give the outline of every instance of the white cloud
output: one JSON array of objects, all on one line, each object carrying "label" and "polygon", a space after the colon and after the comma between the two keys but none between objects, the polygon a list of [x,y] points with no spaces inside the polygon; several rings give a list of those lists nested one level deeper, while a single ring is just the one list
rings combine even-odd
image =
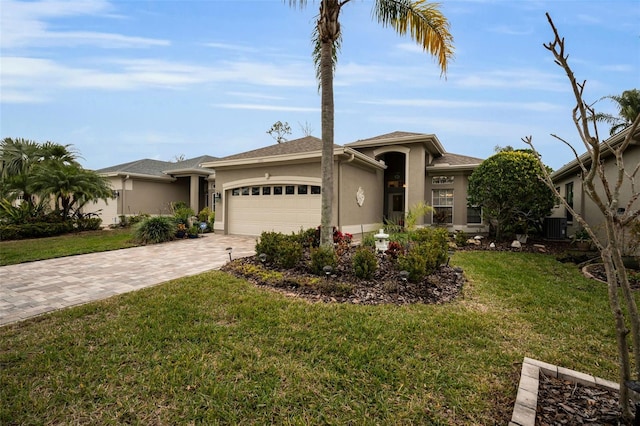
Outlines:
[{"label": "white cloud", "polygon": [[135,48],[170,45],[168,41],[141,37],[134,37],[118,34],[99,32],[77,31],[57,31],[52,29],[48,21],[54,19],[72,16],[93,15],[112,17],[109,12],[112,6],[105,0],[85,1],[76,0],[60,1],[21,2],[10,0],[2,0],[2,14],[0,14],[0,26],[2,33],[0,40],[0,46],[4,49],[37,46],[42,47],[90,45],[105,48]]},{"label": "white cloud", "polygon": [[255,48],[244,45],[239,44],[235,44],[215,42],[211,42],[209,43],[204,43],[204,46],[225,50],[231,50],[237,52],[258,52],[259,50]]},{"label": "white cloud", "polygon": [[466,87],[475,89],[492,88],[496,88],[511,89],[515,88],[522,89],[531,89],[549,91],[566,91],[566,83],[563,79],[563,75],[541,72],[534,69],[515,69],[513,70],[495,70],[466,75],[463,77],[459,76],[451,76],[450,80],[459,87]]},{"label": "white cloud", "polygon": [[523,110],[543,112],[560,109],[558,105],[545,102],[512,102],[490,101],[455,101],[443,100],[421,99],[385,99],[387,100],[369,101],[360,101],[360,103],[367,104],[394,106],[419,107],[425,107],[442,109],[446,108],[453,109],[461,109],[465,108],[474,109],[495,108],[511,110]]},{"label": "white cloud", "polygon": [[216,107],[230,109],[250,110],[271,111],[277,111],[300,112],[317,112],[321,110],[319,108],[307,107],[283,106],[263,104],[251,104],[229,103],[224,104],[215,104],[212,106]]},{"label": "white cloud", "polygon": [[274,65],[269,63],[251,62],[222,62],[208,66],[196,65],[152,59],[113,59],[101,62],[96,66],[73,67],[48,59],[21,57],[3,57],[0,75],[3,85],[2,102],[42,102],[47,99],[47,95],[59,90],[68,89],[127,90],[138,90],[149,88],[173,89],[205,83],[227,83],[242,84],[260,87],[315,87],[315,81],[305,64]]}]

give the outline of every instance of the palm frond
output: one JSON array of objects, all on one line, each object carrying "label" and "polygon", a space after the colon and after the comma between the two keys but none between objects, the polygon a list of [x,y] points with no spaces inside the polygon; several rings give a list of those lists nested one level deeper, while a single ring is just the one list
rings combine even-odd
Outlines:
[{"label": "palm frond", "polygon": [[411,37],[427,52],[435,56],[442,74],[446,74],[448,63],[454,58],[453,37],[449,30],[450,24],[440,10],[440,5],[422,0],[413,1],[409,0],[376,0],[373,15],[383,26],[392,26],[401,36],[409,32]]}]

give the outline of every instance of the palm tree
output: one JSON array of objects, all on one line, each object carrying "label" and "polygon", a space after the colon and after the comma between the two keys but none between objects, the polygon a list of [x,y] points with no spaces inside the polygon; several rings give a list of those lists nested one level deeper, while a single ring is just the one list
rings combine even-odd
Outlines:
[{"label": "palm tree", "polygon": [[[314,36],[315,46],[314,57],[321,90],[321,122],[322,154],[321,166],[322,182],[321,231],[321,247],[333,248],[333,219],[332,211],[333,189],[334,115],[333,75],[341,36],[339,17],[341,9],[351,0],[321,0]],[[374,0],[373,16],[384,26],[392,26],[401,36],[409,32],[412,38],[426,51],[436,57],[442,74],[446,74],[447,66],[453,55],[453,38],[449,31],[449,23],[439,9],[439,5],[420,0]],[[288,0],[291,6],[305,7],[308,0]]]},{"label": "palm tree", "polygon": [[34,202],[28,189],[29,177],[33,169],[42,157],[41,147],[38,143],[30,140],[5,138],[0,143],[0,178],[2,181],[5,192],[13,199],[20,196],[26,202],[33,207]]},{"label": "palm tree", "polygon": [[36,168],[29,189],[44,199],[52,196],[55,200],[55,208],[60,214],[63,220],[69,219],[71,211],[80,209],[89,202],[101,199],[106,201],[112,198],[112,192],[106,179],[94,172],[83,168],[78,163],[67,164],[53,160]]},{"label": "palm tree", "polygon": [[621,95],[610,95],[602,97],[600,100],[605,99],[609,99],[616,103],[619,111],[618,116],[604,113],[598,113],[594,115],[594,121],[601,121],[611,125],[610,135],[617,133],[630,125],[640,113],[640,90],[637,89],[625,90]]}]

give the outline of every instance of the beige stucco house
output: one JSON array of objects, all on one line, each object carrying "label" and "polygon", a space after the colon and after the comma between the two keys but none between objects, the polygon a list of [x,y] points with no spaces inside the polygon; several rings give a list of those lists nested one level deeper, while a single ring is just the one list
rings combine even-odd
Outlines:
[{"label": "beige stucco house", "polygon": [[[470,232],[487,232],[478,209],[467,207],[468,176],[483,161],[477,158],[447,153],[435,135],[403,132],[395,132],[334,147],[334,191],[333,214],[335,225],[344,232],[357,233],[376,230],[384,220],[402,222],[407,211],[421,200],[435,207],[436,213],[418,221],[418,224],[440,223],[452,229]],[[264,231],[294,232],[319,225],[321,198],[321,140],[310,136],[211,161],[203,162],[201,166],[215,172],[215,206],[216,212],[215,231],[228,234],[258,235]]]},{"label": "beige stucco house", "polygon": [[[590,166],[590,156],[586,153],[577,159],[565,165],[551,175],[556,188],[561,195],[572,207],[600,236],[604,235],[602,227],[603,217],[601,212],[585,192],[582,183],[579,161],[585,162],[586,166]],[[617,170],[615,159],[612,155],[609,146],[614,148],[620,145],[632,129],[629,128],[612,136],[601,145],[603,162],[607,178],[612,185],[615,181]],[[628,173],[640,165],[640,130],[636,130],[633,140],[624,153],[624,164]],[[551,218],[560,219],[566,224],[566,236],[571,236],[581,227],[563,204],[559,204],[554,210]],[[632,194],[630,179],[626,179],[620,193],[620,206],[626,205]],[[601,196],[605,199],[603,185],[599,180],[596,186]],[[639,208],[640,200],[636,200],[633,206],[634,211]]]},{"label": "beige stucco house", "polygon": [[119,217],[144,213],[155,215],[170,215],[170,203],[178,201],[182,201],[188,204],[196,213],[206,206],[212,206],[210,194],[215,192],[215,171],[201,167],[201,163],[215,160],[215,157],[205,155],[198,157],[176,162],[169,162],[147,159],[143,159],[98,170],[95,171],[108,179],[113,191],[114,198],[107,203],[101,202],[85,207],[86,211],[96,212],[103,219],[103,226],[119,223]]}]

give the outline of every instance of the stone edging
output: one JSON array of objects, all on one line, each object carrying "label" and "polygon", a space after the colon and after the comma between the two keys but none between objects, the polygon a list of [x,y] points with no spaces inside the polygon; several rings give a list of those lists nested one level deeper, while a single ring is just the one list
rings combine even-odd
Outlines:
[{"label": "stone edging", "polygon": [[535,426],[537,402],[540,372],[542,371],[545,375],[582,384],[583,385],[601,387],[619,392],[619,384],[614,382],[596,377],[583,373],[550,364],[540,361],[525,357],[522,365],[521,376],[518,388],[517,397],[515,402],[512,416],[509,426]]}]

